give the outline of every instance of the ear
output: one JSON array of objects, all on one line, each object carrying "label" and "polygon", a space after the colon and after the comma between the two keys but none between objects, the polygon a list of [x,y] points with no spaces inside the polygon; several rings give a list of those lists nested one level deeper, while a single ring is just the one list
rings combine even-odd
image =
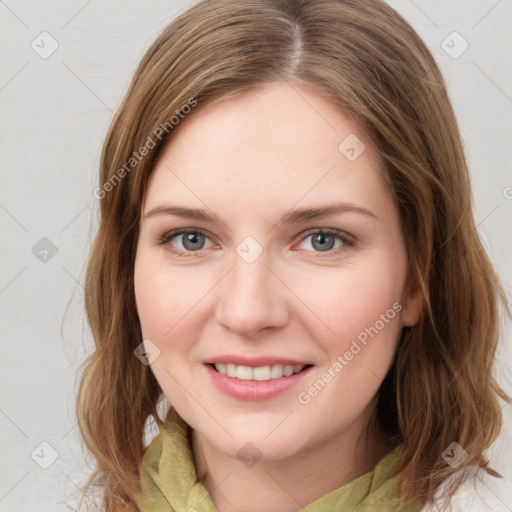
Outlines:
[{"label": "ear", "polygon": [[413,283],[405,288],[401,303],[403,307],[402,312],[402,320],[403,326],[412,327],[418,322],[422,308],[423,303],[423,299],[420,287],[417,283]]}]

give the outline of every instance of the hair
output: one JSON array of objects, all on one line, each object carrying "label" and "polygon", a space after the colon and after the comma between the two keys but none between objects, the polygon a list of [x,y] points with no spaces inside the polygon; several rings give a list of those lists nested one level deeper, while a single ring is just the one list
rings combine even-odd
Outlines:
[{"label": "hair", "polygon": [[[458,127],[440,69],[421,38],[397,12],[380,0],[201,0],[171,22],[145,53],[105,138],[100,165],[100,224],[89,256],[85,289],[85,306],[96,349],[81,366],[76,410],[81,436],[97,464],[84,486],[84,492],[101,489],[103,510],[111,512],[123,504],[130,510],[138,510],[134,497],[139,493],[145,422],[152,416],[160,428],[163,422],[156,409],[163,393],[150,368],[133,355],[143,338],[135,304],[133,277],[140,218],[148,181],[160,154],[173,135],[170,119],[183,123],[203,106],[280,80],[320,95],[359,125],[380,153],[388,185],[397,205],[408,256],[408,284],[422,295],[422,309],[417,324],[403,329],[392,366],[379,389],[374,419],[393,443],[405,445],[401,477],[402,493],[432,504],[437,487],[450,476],[458,477],[448,494],[452,495],[474,465],[497,477],[484,454],[500,433],[502,418],[499,399],[511,401],[493,375],[500,330],[500,303],[510,316],[505,294],[476,231],[470,180]],[[469,455],[459,468],[444,463],[441,453],[455,440]],[[200,107],[184,114],[193,99]]]}]

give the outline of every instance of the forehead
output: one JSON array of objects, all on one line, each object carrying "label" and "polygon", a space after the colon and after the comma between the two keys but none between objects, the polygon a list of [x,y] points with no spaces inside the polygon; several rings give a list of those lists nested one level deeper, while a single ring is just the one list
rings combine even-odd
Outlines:
[{"label": "forehead", "polygon": [[191,113],[177,128],[162,154],[150,180],[146,199],[147,209],[154,207],[158,202],[191,200],[196,206],[213,206],[225,208],[229,206],[237,207],[239,215],[262,204],[268,214],[269,206],[291,207],[298,202],[306,204],[322,201],[348,201],[368,204],[389,202],[390,196],[383,178],[380,157],[364,132],[349,118],[327,99],[285,82],[279,82],[201,107]]}]

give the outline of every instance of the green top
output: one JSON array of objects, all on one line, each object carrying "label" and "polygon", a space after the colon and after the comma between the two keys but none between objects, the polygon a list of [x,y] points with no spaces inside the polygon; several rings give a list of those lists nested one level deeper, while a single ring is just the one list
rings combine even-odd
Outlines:
[{"label": "green top", "polygon": [[[206,487],[197,481],[192,450],[190,443],[189,427],[171,409],[159,433],[144,452],[141,473],[141,494],[138,498],[137,503],[142,512],[218,512]],[[403,446],[399,445],[379,462],[372,470],[347,484],[327,494],[303,508],[300,512],[390,512],[420,512],[421,506],[417,500],[406,503],[400,497],[398,475],[403,454]]]}]

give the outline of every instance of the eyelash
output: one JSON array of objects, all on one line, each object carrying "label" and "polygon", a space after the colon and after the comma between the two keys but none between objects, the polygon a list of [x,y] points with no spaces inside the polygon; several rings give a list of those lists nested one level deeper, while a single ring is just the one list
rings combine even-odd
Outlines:
[{"label": "eyelash", "polygon": [[[340,231],[332,229],[320,229],[312,229],[307,231],[299,241],[302,242],[311,235],[318,234],[332,236],[339,239],[344,243],[340,248],[325,251],[325,256],[319,251],[317,257],[331,257],[337,255],[344,251],[348,247],[356,247],[356,242],[354,238]],[[201,251],[183,251],[174,247],[170,246],[171,240],[177,236],[190,233],[203,235],[209,238],[207,234],[203,230],[194,228],[182,228],[164,234],[158,241],[158,246],[168,245],[171,247],[169,250],[181,257],[190,257]]]}]

